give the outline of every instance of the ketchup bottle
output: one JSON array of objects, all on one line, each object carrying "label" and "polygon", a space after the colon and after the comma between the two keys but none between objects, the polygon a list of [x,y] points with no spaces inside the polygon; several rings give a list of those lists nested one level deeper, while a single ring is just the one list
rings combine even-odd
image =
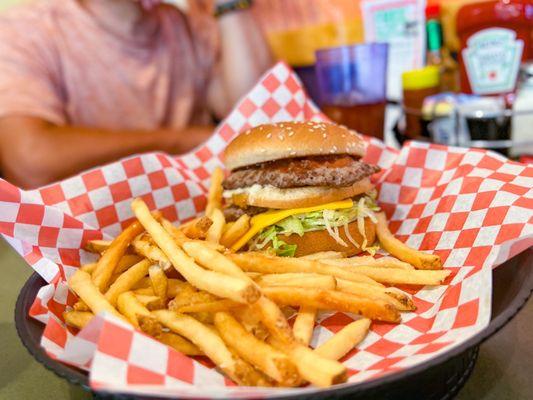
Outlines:
[{"label": "ketchup bottle", "polygon": [[533,23],[533,0],[500,0],[478,3],[473,3],[463,6],[457,14],[456,21],[457,31],[461,44],[459,59],[461,71],[461,90],[466,93],[473,93],[481,95],[492,95],[509,93],[514,91],[521,62],[532,57],[532,42],[531,38]]}]

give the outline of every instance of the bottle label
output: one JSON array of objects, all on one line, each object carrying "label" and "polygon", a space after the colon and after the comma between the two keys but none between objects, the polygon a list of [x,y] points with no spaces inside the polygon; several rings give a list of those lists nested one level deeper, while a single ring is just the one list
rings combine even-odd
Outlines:
[{"label": "bottle label", "polygon": [[467,47],[463,49],[462,54],[471,88],[473,93],[483,95],[488,94],[505,93],[513,91],[518,74],[524,43],[521,39],[516,39],[516,33],[512,30],[501,28],[489,28],[478,32],[471,36],[467,42]]}]

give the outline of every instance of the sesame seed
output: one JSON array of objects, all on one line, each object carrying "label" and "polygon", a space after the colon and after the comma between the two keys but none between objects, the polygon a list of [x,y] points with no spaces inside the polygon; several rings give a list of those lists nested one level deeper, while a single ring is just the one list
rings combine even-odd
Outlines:
[{"label": "sesame seed", "polygon": [[294,135],[294,131],[290,131],[288,135],[290,137]]},{"label": "sesame seed", "polygon": [[270,139],[272,135],[273,134],[269,133],[265,136],[269,139]]},{"label": "sesame seed", "polygon": [[281,134],[278,135],[279,140],[283,141],[284,140],[284,136]]},{"label": "sesame seed", "polygon": [[323,133],[322,137],[323,135],[323,138],[326,138],[327,137],[326,133]]},{"label": "sesame seed", "polygon": [[292,151],[291,150],[290,155],[295,155],[296,153],[296,151]]}]

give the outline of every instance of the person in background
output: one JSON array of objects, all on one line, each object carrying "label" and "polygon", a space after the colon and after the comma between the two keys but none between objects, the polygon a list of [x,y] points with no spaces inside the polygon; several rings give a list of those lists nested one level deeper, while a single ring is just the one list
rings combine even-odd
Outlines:
[{"label": "person in background", "polygon": [[221,119],[271,64],[269,52],[260,33],[248,14],[251,1],[223,1],[191,0],[186,13],[157,0],[46,0],[11,10],[0,17],[0,164],[3,177],[22,188],[34,188],[68,176],[85,169],[135,153],[158,150],[178,154],[192,149],[207,139],[214,129],[209,124],[211,114]]}]

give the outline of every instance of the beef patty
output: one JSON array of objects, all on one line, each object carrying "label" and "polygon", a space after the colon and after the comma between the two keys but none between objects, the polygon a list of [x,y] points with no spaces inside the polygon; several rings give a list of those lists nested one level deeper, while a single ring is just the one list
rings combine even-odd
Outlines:
[{"label": "beef patty", "polygon": [[379,167],[362,162],[349,155],[332,155],[279,160],[260,164],[235,170],[223,182],[224,190],[231,190],[251,186],[255,184],[264,185],[270,185],[280,188],[291,188],[311,186],[326,186],[335,187],[349,186],[380,171]]},{"label": "beef patty", "polygon": [[243,215],[246,214],[252,216],[268,211],[266,208],[251,206],[240,207],[233,204],[231,204],[222,210],[224,214],[226,222],[231,222],[235,221]]}]

